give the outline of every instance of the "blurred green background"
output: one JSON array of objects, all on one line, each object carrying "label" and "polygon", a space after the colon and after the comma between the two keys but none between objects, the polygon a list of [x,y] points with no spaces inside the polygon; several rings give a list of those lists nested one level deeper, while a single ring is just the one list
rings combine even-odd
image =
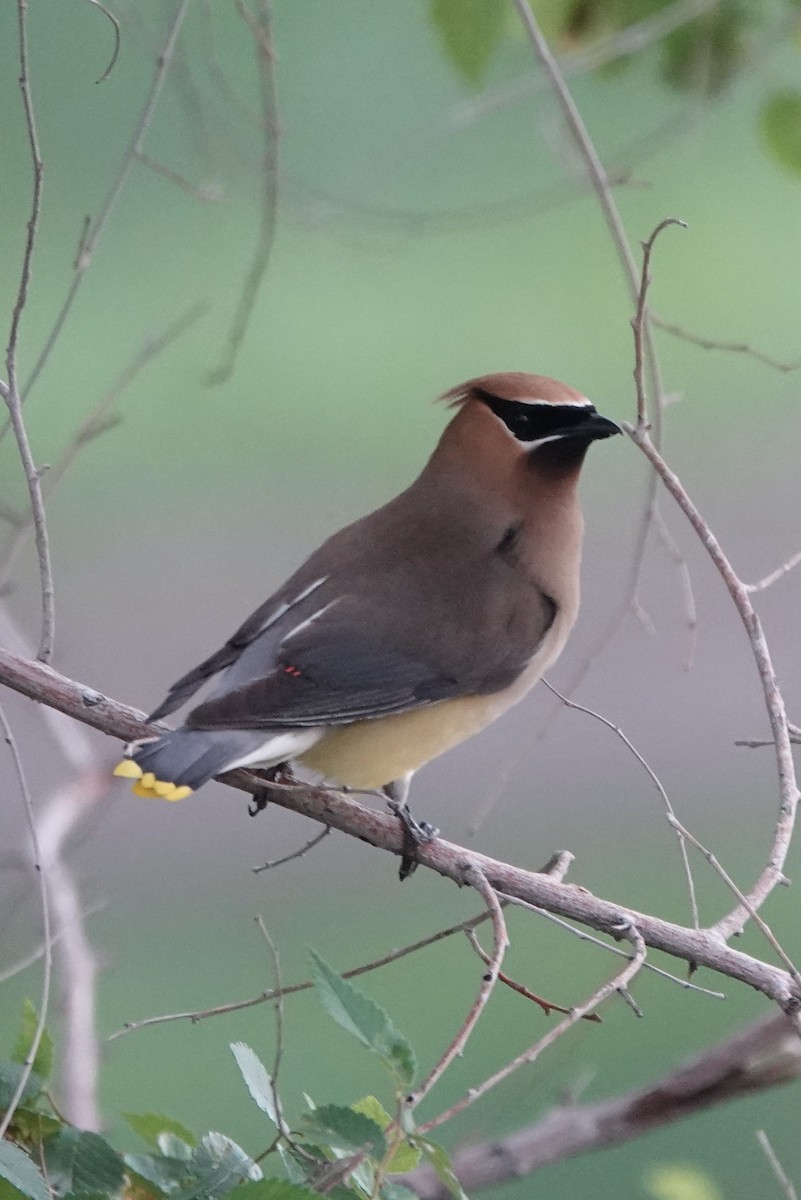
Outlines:
[{"label": "blurred green background", "polygon": [[[57,587],[57,668],[125,702],[152,709],[171,681],[213,648],[328,533],[392,496],[419,471],[447,417],[430,399],[465,377],[496,370],[533,370],[565,379],[616,419],[633,418],[631,302],[598,206],[510,9],[481,83],[473,87],[456,68],[424,2],[275,0],[280,136],[280,215],[270,264],[232,379],[209,387],[259,232],[262,146],[255,50],[234,6],[192,3],[145,152],[193,185],[194,194],[147,164],[135,163],[59,341],[25,407],[36,460],[55,463],[82,420],[147,341],[199,300],[209,306],[192,328],[142,371],[114,407],[122,421],[85,447],[48,506]],[[420,872],[401,890],[388,857],[334,835],[307,858],[255,877],[250,868],[300,846],[313,832],[296,816],[271,810],[252,824],[241,796],[212,785],[186,805],[158,806],[131,797],[121,783],[75,837],[71,853],[101,970],[98,1020],[103,1037],[129,1020],[247,997],[270,985],[270,961],[252,918],[261,913],[279,947],[285,980],[307,976],[309,945],[342,970],[478,911],[476,897]],[[665,84],[657,45],[621,69],[571,77],[572,90],[605,162],[625,183],[615,194],[634,245],[667,215],[688,221],[657,244],[652,302],[658,314],[702,336],[749,343],[781,359],[798,355],[801,188],[761,144],[759,114],[768,96],[797,83],[801,61],[790,5],[755,5],[734,77],[715,97]],[[679,571],[652,537],[640,596],[653,632],[629,615],[575,694],[623,728],[661,777],[680,817],[746,887],[765,861],[778,799],[770,752],[735,749],[734,741],[767,729],[757,674],[731,602],[680,515],[662,508],[691,569],[698,609],[697,651],[687,671],[688,629]],[[542,687],[499,724],[418,776],[415,806],[454,840],[534,868],[563,846],[578,855],[571,878],[601,895],[684,922],[689,912],[678,852],[652,784],[619,740],[587,716],[561,711]],[[112,27],[92,5],[29,3],[31,74],[45,169],[44,207],[19,355],[24,379],[45,340],[67,288],[85,214],[97,215],[136,124],[174,6],[151,0],[121,7],[122,51],[108,81],[96,84],[112,49]],[[799,548],[798,375],[657,335],[667,391],[666,451],[744,579],[762,577]],[[636,1085],[769,1010],[765,1000],[731,983],[721,1003],[642,974],[633,988],[645,1018],[616,1003],[447,1129],[450,1144],[520,1126],[572,1091],[596,1098]],[[133,1148],[121,1111],[168,1112],[197,1130],[221,1129],[257,1154],[269,1140],[226,1047],[243,1039],[270,1061],[275,1030],[271,1011],[259,1008],[196,1025],[171,1024],[129,1035],[106,1046],[101,1101],[116,1144]],[[692,1163],[728,1197],[778,1194],[753,1132],[764,1126],[790,1174],[799,1179],[797,1086],[707,1114],[599,1156],[581,1158],[497,1191],[498,1196],[644,1197],[654,1163]],[[635,448],[621,439],[594,449],[582,484],[587,527],[583,615],[552,681],[566,687],[624,599],[647,476]],[[474,995],[478,965],[467,945],[453,940],[364,980],[429,1065],[449,1040]],[[381,1086],[374,1067],[305,995],[288,1000],[282,1088],[289,1113],[301,1111],[302,1094],[345,1103]],[[29,203],[30,167],[17,89],[16,6],[0,7],[2,199],[0,297],[4,313],[13,307]],[[614,970],[613,960],[550,926],[513,914],[510,972],[552,999],[577,1004]],[[468,1049],[425,1106],[430,1116],[540,1035],[548,1020],[516,996],[498,995]],[[38,936],[36,897],[18,863],[27,842],[8,758],[3,760],[3,960],[23,956]],[[799,577],[791,575],[758,598],[791,715],[800,711]],[[12,697],[7,703],[40,807],[67,771],[31,706]],[[28,546],[5,604],[33,640],[38,636],[38,579]],[[766,913],[790,954],[799,952],[797,896],[783,889]],[[10,1044],[23,995],[39,995],[34,971],[4,985],[0,1034]],[[0,448],[4,507],[24,505],[21,470],[9,439]],[[695,863],[704,922],[731,903],[708,866]],[[514,103],[496,103],[509,83],[527,78],[532,90]],[[552,33],[567,5],[534,5]],[[98,753],[111,764],[116,750],[97,734]],[[750,932],[742,948],[767,953]]]}]

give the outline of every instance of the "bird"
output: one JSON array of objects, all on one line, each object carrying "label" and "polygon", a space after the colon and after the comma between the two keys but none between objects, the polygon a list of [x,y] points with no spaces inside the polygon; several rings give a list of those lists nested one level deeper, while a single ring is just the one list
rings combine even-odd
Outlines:
[{"label": "bird", "polygon": [[136,795],[181,801],[215,776],[238,767],[275,768],[296,761],[338,787],[383,793],[400,816],[406,808],[411,777],[421,766],[474,735],[522,699],[561,653],[577,617],[583,520],[577,494],[580,471],[590,443],[621,433],[583,394],[552,378],[523,372],[502,372],[469,379],[439,397],[455,411],[420,476],[397,497],[333,535],[211,655],[176,682],[147,720],[158,722],[184,705],[207,682],[212,687],[175,730],[129,743],[114,773],[132,780]]}]

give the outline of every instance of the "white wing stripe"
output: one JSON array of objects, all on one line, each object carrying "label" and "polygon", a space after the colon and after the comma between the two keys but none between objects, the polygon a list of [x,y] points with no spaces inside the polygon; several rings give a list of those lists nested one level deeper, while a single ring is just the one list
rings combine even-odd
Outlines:
[{"label": "white wing stripe", "polygon": [[293,607],[300,603],[315,591],[327,580],[328,576],[324,576],[319,578],[288,602],[282,602],[265,621],[260,628],[259,633],[263,633],[270,628],[288,611]]}]

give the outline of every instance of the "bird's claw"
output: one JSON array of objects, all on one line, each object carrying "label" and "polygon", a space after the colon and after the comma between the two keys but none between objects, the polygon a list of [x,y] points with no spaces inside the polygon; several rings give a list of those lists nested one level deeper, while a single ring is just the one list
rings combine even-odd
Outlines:
[{"label": "bird's claw", "polygon": [[398,817],[402,827],[402,846],[399,876],[402,881],[412,874],[418,865],[417,851],[419,846],[429,843],[435,840],[439,834],[439,829],[426,821],[417,821],[413,816],[405,803],[390,799],[388,803],[389,809]]}]

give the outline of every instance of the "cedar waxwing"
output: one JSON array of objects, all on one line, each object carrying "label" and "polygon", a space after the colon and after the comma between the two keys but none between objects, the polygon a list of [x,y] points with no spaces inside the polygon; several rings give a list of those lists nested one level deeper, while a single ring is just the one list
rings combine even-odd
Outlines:
[{"label": "cedar waxwing", "polygon": [[133,791],[142,796],[181,799],[216,775],[238,766],[272,767],[294,759],[340,785],[356,789],[381,789],[403,806],[411,776],[421,765],[476,733],[523,697],[559,655],[577,616],[583,522],[577,498],[578,475],[590,442],[621,432],[582,395],[554,379],[523,373],[503,373],[472,379],[441,397],[457,410],[419,478],[397,498],[334,535],[210,657],[175,683],[149,720],[156,721],[173,712],[216,675],[215,685],[175,732],[129,744],[115,773],[135,780]]}]

